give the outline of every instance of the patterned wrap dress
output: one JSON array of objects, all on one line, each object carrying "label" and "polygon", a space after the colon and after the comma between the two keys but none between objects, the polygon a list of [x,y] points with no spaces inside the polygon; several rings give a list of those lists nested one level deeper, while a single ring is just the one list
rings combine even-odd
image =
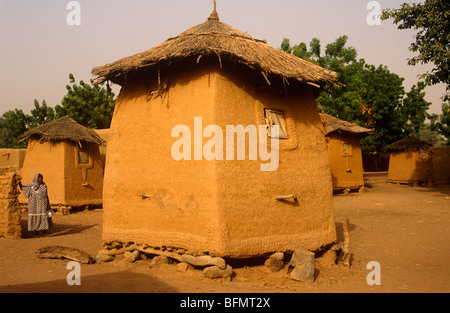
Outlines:
[{"label": "patterned wrap dress", "polygon": [[52,226],[52,221],[48,217],[49,199],[48,201],[47,187],[45,183],[38,183],[38,178],[39,174],[36,174],[32,182],[29,184],[23,186],[23,192],[24,196],[28,198],[28,231],[38,231],[50,229],[48,228]]}]

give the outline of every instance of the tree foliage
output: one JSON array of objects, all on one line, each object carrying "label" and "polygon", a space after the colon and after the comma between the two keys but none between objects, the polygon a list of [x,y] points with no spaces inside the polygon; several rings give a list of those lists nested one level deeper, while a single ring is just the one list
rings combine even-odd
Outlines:
[{"label": "tree foliage", "polygon": [[30,116],[24,114],[24,112],[20,109],[16,109],[5,112],[0,118],[0,148],[26,148],[26,142],[19,142],[20,137],[22,136],[25,131],[27,131],[31,120]]},{"label": "tree foliage", "polygon": [[40,105],[38,100],[36,99],[35,98],[34,103],[35,108],[31,110],[31,114],[28,127],[30,129],[35,127],[49,122],[55,119],[56,114],[54,108],[47,106],[47,104],[45,100],[42,101],[42,105]]},{"label": "tree foliage", "polygon": [[436,131],[441,135],[446,138],[445,144],[446,146],[450,146],[450,105],[447,103],[443,103],[442,106],[442,113],[440,114],[432,114],[428,116],[431,122],[431,130]]},{"label": "tree foliage", "polygon": [[9,110],[0,117],[0,148],[25,148],[28,143],[24,141],[19,140],[25,132],[33,128],[51,121],[58,118],[68,115],[81,124],[89,128],[99,128],[97,129],[109,128],[113,113],[115,104],[114,93],[112,93],[108,85],[106,88],[100,86],[92,86],[81,81],[76,85],[75,79],[71,73],[69,77],[71,85],[66,86],[68,92],[63,98],[60,105],[55,106],[55,108],[49,107],[44,99],[41,105],[38,100],[34,99],[34,109],[31,110],[31,115],[26,114],[20,109]]},{"label": "tree foliage", "polygon": [[94,86],[87,84],[82,80],[77,84],[73,75],[71,73],[69,77],[71,85],[66,85],[67,93],[63,98],[60,105],[55,106],[56,115],[58,118],[67,115],[82,125],[89,128],[100,129],[109,128],[114,110],[115,102],[114,95],[109,87],[105,88],[99,85]]},{"label": "tree foliage", "polygon": [[418,82],[417,85],[413,85],[410,90],[406,95],[403,101],[401,112],[404,120],[406,132],[412,134],[416,137],[420,137],[420,131],[424,126],[425,121],[428,115],[426,111],[430,108],[431,103],[425,100],[425,91],[424,93],[425,86],[425,82]]},{"label": "tree foliage", "polygon": [[411,45],[409,49],[413,52],[418,52],[418,55],[408,60],[408,64],[415,65],[419,63],[424,64],[430,63],[434,64],[434,68],[429,72],[422,74],[421,77],[428,84],[432,84],[445,83],[447,91],[443,101],[450,101],[450,4],[449,0],[425,0],[424,3],[405,3],[401,5],[400,9],[384,9],[381,18],[385,20],[392,18],[394,24],[398,25],[398,29],[414,29],[418,30],[415,40]]},{"label": "tree foliage", "polygon": [[320,40],[314,37],[308,47],[304,42],[291,47],[289,39],[284,39],[281,49],[338,73],[338,84],[328,84],[324,87],[324,91],[320,92],[316,100],[320,110],[338,118],[355,123],[372,130],[373,134],[361,141],[362,149],[369,152],[385,151],[387,145],[393,142],[414,134],[419,135],[419,130],[423,126],[430,103],[424,100],[425,93],[423,91],[425,84],[420,82],[412,87],[410,92],[405,95],[403,84],[404,79],[389,71],[387,67],[382,65],[378,66],[367,64],[364,59],[357,59],[357,52],[355,48],[347,46],[348,36],[340,36],[336,41],[326,45],[322,54]]}]

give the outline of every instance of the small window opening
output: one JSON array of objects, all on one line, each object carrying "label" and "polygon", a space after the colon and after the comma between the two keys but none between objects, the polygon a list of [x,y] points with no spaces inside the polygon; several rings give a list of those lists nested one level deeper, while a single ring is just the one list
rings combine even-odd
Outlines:
[{"label": "small window opening", "polygon": [[[269,137],[271,138],[278,139],[288,139],[286,123],[285,117],[283,111],[281,111],[270,109],[265,109],[264,114],[265,112],[265,118]],[[277,137],[272,137],[270,133],[272,125],[278,125],[279,127],[279,136]]]},{"label": "small window opening", "polygon": [[342,147],[343,151],[343,154],[346,155],[350,155],[351,153],[351,146],[347,143],[343,143]]},{"label": "small window opening", "polygon": [[78,160],[79,164],[89,164],[89,155],[87,150],[80,148],[78,148]]}]

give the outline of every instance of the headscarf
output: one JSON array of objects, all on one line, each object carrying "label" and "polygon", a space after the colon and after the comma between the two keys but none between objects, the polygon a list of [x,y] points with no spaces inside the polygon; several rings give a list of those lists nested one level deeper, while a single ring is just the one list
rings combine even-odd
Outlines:
[{"label": "headscarf", "polygon": [[25,197],[30,198],[32,194],[33,193],[34,193],[39,197],[45,197],[47,194],[47,187],[45,183],[38,183],[38,178],[41,174],[37,173],[34,177],[33,181],[32,182],[28,184],[23,186],[23,192]]}]

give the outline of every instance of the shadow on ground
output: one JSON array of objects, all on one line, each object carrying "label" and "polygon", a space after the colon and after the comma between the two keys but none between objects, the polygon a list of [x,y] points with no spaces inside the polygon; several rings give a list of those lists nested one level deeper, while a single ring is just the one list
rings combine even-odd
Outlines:
[{"label": "shadow on ground", "polygon": [[80,285],[76,285],[70,286],[65,279],[46,282],[35,283],[19,285],[0,286],[0,293],[177,293],[177,289],[148,274],[141,274],[128,271],[87,276],[81,276]]},{"label": "shadow on ground", "polygon": [[[56,237],[66,235],[81,233],[93,227],[98,226],[98,224],[88,225],[70,224],[66,224],[54,223],[52,227],[47,231],[48,236],[52,237]],[[36,237],[34,231],[28,231],[28,223],[26,218],[21,220],[22,234],[21,238],[25,239],[32,238]],[[40,236],[42,233],[40,231]]]}]

